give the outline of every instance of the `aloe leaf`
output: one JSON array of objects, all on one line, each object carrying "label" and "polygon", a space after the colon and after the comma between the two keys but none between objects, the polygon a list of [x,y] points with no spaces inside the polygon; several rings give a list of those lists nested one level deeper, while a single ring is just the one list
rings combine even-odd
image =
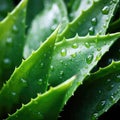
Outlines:
[{"label": "aloe leaf", "polygon": [[0,0],[0,22],[2,20],[7,16],[8,12],[10,12],[14,7],[13,1],[11,0]]},{"label": "aloe leaf", "polygon": [[112,23],[109,27],[108,31],[111,32],[113,32],[120,31],[120,18],[118,19]]},{"label": "aloe leaf", "polygon": [[81,11],[83,12],[73,21],[69,23],[62,33],[58,36],[57,41],[59,41],[64,37],[68,38],[73,37],[74,37],[77,32],[80,36],[84,36],[88,34],[92,35],[101,34],[105,34],[108,27],[110,21],[112,17],[119,0],[114,1],[108,0],[96,0],[98,1],[94,1],[90,8],[85,11]]},{"label": "aloe leaf", "polygon": [[43,2],[44,4],[43,0],[30,0],[28,1],[27,10],[27,15],[26,20],[27,28],[29,28],[31,24],[33,19],[34,19],[37,14],[39,14],[41,10],[43,10],[44,6]]},{"label": "aloe leaf", "polygon": [[[72,99],[71,100],[65,110],[66,114],[63,115],[67,115],[62,118],[62,119],[66,118],[68,114],[71,119],[78,120],[78,119],[83,120],[95,120],[101,115],[105,112],[120,99],[120,62],[112,62],[110,65],[105,68],[101,68],[100,70],[95,73],[92,74],[84,80],[83,85],[79,87],[79,88],[76,92],[74,98]],[[70,111],[66,110],[69,109],[70,106],[71,110]],[[76,106],[78,107],[73,107]]]},{"label": "aloe leaf", "polygon": [[[36,120],[57,120],[59,113],[62,107],[64,106],[66,97],[70,88],[72,87],[74,82],[76,79],[76,77],[75,76],[70,79],[66,81],[58,86],[50,89],[50,90],[43,94],[38,94],[38,96],[34,99],[31,100],[28,104],[24,105],[12,115],[9,116],[7,120],[22,120],[20,119],[29,120],[27,119],[31,120],[35,119]],[[51,109],[51,108],[53,108],[52,112]]]},{"label": "aloe leaf", "polygon": [[0,92],[0,117],[3,117],[7,114],[5,113],[10,113],[14,111],[15,111],[16,108],[21,107],[19,106],[23,103],[26,103],[32,98],[36,97],[37,93],[42,93],[46,91],[47,85],[47,78],[50,67],[51,59],[55,41],[57,32],[59,30],[56,30],[40,48],[30,56],[27,60],[23,61],[21,65],[16,69],[10,78],[7,82],[2,88]]},{"label": "aloe leaf", "polygon": [[3,84],[3,82],[9,78],[11,74],[14,70],[15,66],[18,66],[21,62],[22,58],[23,50],[25,39],[25,22],[26,8],[27,0],[22,0],[18,6],[9,14],[8,15],[4,20],[0,22],[0,88]]},{"label": "aloe leaf", "polygon": [[44,10],[36,17],[32,23],[32,25],[28,33],[25,47],[24,52],[24,57],[26,58],[30,55],[32,51],[37,49],[46,39],[55,29],[60,23],[62,23],[61,28],[62,29],[63,29],[65,25],[66,25],[68,21],[67,16],[67,12],[64,4],[62,0],[51,0],[51,2],[47,0],[45,0],[47,1],[43,3],[46,3],[45,6]]},{"label": "aloe leaf", "polygon": [[77,36],[73,38],[69,39],[65,39],[62,41],[55,44],[55,48],[51,64],[51,68],[49,76],[49,81],[52,86],[60,84],[60,83],[69,78],[75,74],[78,74],[76,73],[80,72],[85,75],[90,73],[89,72],[97,63],[105,52],[107,52],[110,47],[116,40],[120,35],[118,32],[117,34],[103,35],[92,36],[80,37]]},{"label": "aloe leaf", "polygon": [[93,3],[93,1],[91,0],[77,0],[75,1],[74,1],[70,7],[70,14],[69,15],[70,21],[74,20],[74,19],[78,17],[76,16],[80,16],[80,13],[81,15],[83,10],[87,10]]}]

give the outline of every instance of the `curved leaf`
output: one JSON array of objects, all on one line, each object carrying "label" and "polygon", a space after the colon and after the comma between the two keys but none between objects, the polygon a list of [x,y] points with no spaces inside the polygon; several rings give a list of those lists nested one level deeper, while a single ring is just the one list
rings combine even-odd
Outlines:
[{"label": "curved leaf", "polygon": [[90,70],[95,66],[105,52],[107,52],[110,47],[120,35],[119,32],[118,34],[104,35],[98,36],[100,35],[95,36],[91,36],[81,37],[76,36],[75,38],[67,39],[55,44],[55,48],[51,64],[51,68],[49,76],[49,81],[50,85],[54,86],[59,84],[72,76],[80,72],[86,76],[86,74],[89,74]]},{"label": "curved leaf", "polygon": [[67,23],[68,22],[66,9],[64,4],[62,0],[51,0],[51,2],[50,2],[47,0],[45,0],[47,1],[43,3],[46,3],[45,6],[44,10],[36,17],[32,23],[32,25],[28,33],[25,47],[24,52],[24,57],[26,58],[30,55],[32,51],[37,49],[46,39],[55,29],[60,23],[62,23],[61,28],[62,29],[64,28]]},{"label": "curved leaf", "polygon": [[[77,77],[74,77],[72,78],[67,81],[66,81],[60,85],[54,88],[51,88],[50,90],[43,94],[38,94],[38,96],[34,99],[33,99],[27,104],[22,106],[22,108],[20,108],[17,112],[12,115],[9,116],[7,120],[22,120],[22,119],[26,120],[30,119],[28,120],[34,120],[32,119],[39,120],[57,120],[59,113],[64,104],[66,96],[68,92],[68,91],[73,84],[73,83],[76,78]],[[52,107],[52,112],[51,110]]]},{"label": "curved leaf", "polygon": [[[81,16],[79,15],[83,13],[82,12],[84,9],[85,11],[93,4],[93,0],[75,0],[70,7],[70,14],[69,15],[70,21],[74,20],[74,19],[78,17],[76,16]],[[72,1],[73,1],[74,0],[72,0]]]},{"label": "curved leaf", "polygon": [[[68,114],[71,119],[72,120],[79,120],[77,119],[84,120],[96,120],[99,116],[105,112],[120,99],[120,62],[112,62],[112,64],[105,68],[101,68],[100,70],[95,73],[91,74],[91,76],[89,76],[84,80],[83,85],[79,87],[79,88],[76,92],[74,97],[69,102],[68,106],[66,106],[65,113],[62,119],[66,118],[67,120],[67,116]],[[69,110],[70,108],[70,112]],[[76,106],[78,107],[75,107]]]},{"label": "curved leaf", "polygon": [[10,78],[7,82],[2,88],[0,92],[0,117],[5,117],[6,114],[14,111],[21,106],[22,103],[26,103],[30,100],[31,96],[32,98],[36,97],[37,93],[42,93],[46,91],[47,85],[47,78],[50,67],[51,59],[55,41],[57,32],[59,30],[56,30],[48,39],[36,52],[32,53],[32,54],[27,60],[23,61],[21,65],[16,69]]},{"label": "curved leaf", "polygon": [[3,82],[9,78],[15,67],[16,66],[17,66],[21,63],[23,51],[24,41],[25,43],[25,22],[26,8],[27,0],[22,0],[18,6],[2,21],[0,23],[0,88],[3,84]]},{"label": "curved leaf", "polygon": [[92,35],[101,34],[105,34],[106,31],[108,27],[110,21],[112,17],[119,0],[114,1],[114,2],[110,0],[96,0],[98,1],[94,1],[90,8],[85,11],[81,11],[83,12],[73,21],[67,25],[67,26],[62,33],[58,36],[57,41],[63,40],[62,39],[63,37],[70,38],[70,37],[74,37],[77,32],[80,36],[84,36],[88,34]]},{"label": "curved leaf", "polygon": [[29,28],[32,22],[36,16],[36,15],[40,13],[41,9],[42,11],[44,7],[44,1],[42,0],[30,0],[28,1],[27,10],[27,15],[26,20],[27,28]]}]

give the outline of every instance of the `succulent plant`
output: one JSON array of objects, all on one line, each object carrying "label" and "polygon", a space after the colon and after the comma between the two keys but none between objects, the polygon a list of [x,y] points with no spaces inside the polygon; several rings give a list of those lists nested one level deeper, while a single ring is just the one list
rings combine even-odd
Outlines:
[{"label": "succulent plant", "polygon": [[52,0],[17,0],[19,1],[11,0],[1,0],[0,3],[0,72],[0,120],[53,120],[91,120],[104,119],[108,120],[110,115],[106,119],[106,115],[115,105],[119,108],[120,92],[120,16],[120,0]]}]

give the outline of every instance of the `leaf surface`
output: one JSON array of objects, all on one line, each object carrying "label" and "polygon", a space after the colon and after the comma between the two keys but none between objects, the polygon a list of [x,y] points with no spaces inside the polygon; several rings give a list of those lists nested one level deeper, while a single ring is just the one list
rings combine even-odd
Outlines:
[{"label": "leaf surface", "polygon": [[[52,88],[50,88],[50,90],[43,94],[38,94],[38,96],[34,99],[30,100],[32,101],[25,105],[24,105],[17,111],[14,114],[9,116],[7,120],[22,120],[20,119],[29,120],[27,119],[31,120],[35,119],[36,120],[57,120],[59,113],[62,107],[63,107],[65,103],[65,99],[67,95],[69,90],[73,85],[73,84],[76,79],[76,77],[72,77],[72,78],[68,80],[56,87]],[[51,110],[52,107],[52,112]]]},{"label": "leaf surface", "polygon": [[22,58],[23,50],[25,39],[25,22],[26,8],[27,0],[22,0],[18,6],[9,14],[8,15],[4,20],[0,22],[0,88],[3,85],[4,81],[8,79],[13,71],[14,71],[15,67],[19,65],[21,62]]},{"label": "leaf surface", "polygon": [[[92,74],[85,79],[82,86],[80,86],[76,92],[74,97],[69,101],[68,106],[65,107],[68,109],[65,109],[63,118],[62,119],[66,118],[67,120],[67,116],[69,113],[69,117],[72,119],[76,120],[80,119],[81,120],[95,120],[101,115],[105,112],[120,99],[120,62],[112,62],[112,64],[111,64],[105,68],[102,68],[98,71],[97,72]],[[69,110],[70,108],[70,112]],[[76,106],[78,107],[75,107]]]},{"label": "leaf surface", "polygon": [[62,0],[52,0],[50,1],[46,0],[46,2],[44,1],[45,6],[42,12],[40,12],[40,14],[36,16],[36,17],[33,21],[28,33],[25,47],[24,52],[24,57],[26,58],[30,55],[32,51],[37,49],[46,39],[55,29],[60,23],[62,23],[61,25],[61,29],[63,29],[67,23],[68,21],[67,16],[67,12],[64,4]]},{"label": "leaf surface", "polygon": [[42,93],[46,91],[47,85],[47,79],[50,67],[51,59],[55,41],[57,32],[59,30],[56,30],[48,39],[36,52],[32,53],[32,54],[27,60],[23,61],[21,65],[16,69],[10,78],[7,82],[2,88],[0,92],[0,117],[3,117],[7,114],[5,113],[10,113],[14,111],[21,106],[22,103],[27,103],[30,99],[31,98],[35,98],[37,94],[38,93]]},{"label": "leaf surface", "polygon": [[105,34],[108,27],[110,21],[112,17],[115,10],[117,3],[118,5],[119,0],[114,1],[114,2],[110,0],[96,0],[98,1],[94,1],[90,8],[86,10],[82,11],[82,12],[76,19],[69,23],[62,33],[58,36],[57,41],[60,41],[63,37],[70,38],[75,36],[77,32],[79,35],[80,36],[84,36],[88,34],[92,35],[101,34]]},{"label": "leaf surface", "polygon": [[118,33],[119,34],[103,35],[92,36],[80,37],[76,36],[76,37],[69,39],[64,39],[64,40],[60,42],[55,44],[55,48],[51,64],[51,68],[49,76],[49,81],[50,85],[55,86],[59,84],[67,79],[80,72],[82,73],[80,74],[86,76],[90,71],[97,63],[100,60],[104,53],[108,51],[111,45],[115,42],[118,37],[119,39],[120,34]]}]

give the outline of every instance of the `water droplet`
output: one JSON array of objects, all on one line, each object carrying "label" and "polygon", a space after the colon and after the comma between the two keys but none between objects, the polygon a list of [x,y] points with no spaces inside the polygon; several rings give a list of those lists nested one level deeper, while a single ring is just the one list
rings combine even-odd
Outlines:
[{"label": "water droplet", "polygon": [[64,56],[62,57],[66,56],[67,53],[65,49],[62,49],[61,52],[61,56]]},{"label": "water droplet", "polygon": [[11,64],[11,60],[9,58],[5,58],[3,62],[5,63],[3,64],[10,65]]},{"label": "water droplet", "polygon": [[71,54],[72,57],[75,58],[76,57],[76,53]]},{"label": "water droplet", "polygon": [[64,75],[64,71],[60,71],[60,75]]},{"label": "water droplet", "polygon": [[41,65],[42,68],[44,65],[44,63],[39,64]]},{"label": "water droplet", "polygon": [[91,120],[96,120],[98,116],[98,113],[94,113],[91,118]]},{"label": "water droplet", "polygon": [[76,44],[75,42],[72,46],[72,48],[76,49],[77,48],[78,48],[77,42]]},{"label": "water droplet", "polygon": [[87,42],[85,42],[85,47],[88,48],[90,47],[90,44]]},{"label": "water droplet", "polygon": [[54,68],[51,64],[50,68],[53,72]]},{"label": "water droplet", "polygon": [[43,120],[44,119],[43,115],[39,112],[37,114],[40,120]]},{"label": "water droplet", "polygon": [[102,50],[100,49],[102,48],[97,48],[98,51]]},{"label": "water droplet", "polygon": [[16,92],[14,92],[10,93],[14,96],[16,96]]},{"label": "water droplet", "polygon": [[112,90],[114,88],[114,84],[109,84],[111,85],[107,86],[107,90]]},{"label": "water droplet", "polygon": [[107,79],[107,82],[110,82],[111,80],[112,79]]},{"label": "water droplet", "polygon": [[23,83],[27,83],[27,81],[25,79],[21,78],[21,82]]},{"label": "water droplet", "polygon": [[110,10],[109,6],[105,6],[102,10],[102,13],[106,15],[109,13],[109,8]]},{"label": "water droplet", "polygon": [[99,53],[96,57],[96,59],[94,60],[99,61],[101,57],[101,53]]},{"label": "water droplet", "polygon": [[41,79],[39,79],[38,82],[39,85],[41,85],[43,80]]},{"label": "water droplet", "polygon": [[94,28],[92,27],[90,27],[88,31],[90,35],[93,35],[94,33]]},{"label": "water droplet", "polygon": [[86,59],[86,61],[89,65],[92,61],[93,59],[93,54],[89,54]]},{"label": "water droplet", "polygon": [[110,100],[113,104],[115,101],[115,99],[113,95],[110,96]]},{"label": "water droplet", "polygon": [[13,27],[13,32],[18,32],[18,29],[15,24]]},{"label": "water droplet", "polygon": [[55,30],[57,28],[57,24],[54,24],[51,28],[51,30]]},{"label": "water droplet", "polygon": [[91,22],[93,26],[94,24],[94,27],[97,23],[97,19],[96,18],[92,18]]},{"label": "water droplet", "polygon": [[102,109],[103,109],[104,105],[105,107],[106,101],[102,100],[104,101],[102,101],[99,103],[98,103],[97,107],[96,107],[98,111]]},{"label": "water droplet", "polygon": [[120,82],[120,75],[117,75],[115,80],[116,82]]},{"label": "water droplet", "polygon": [[12,42],[12,38],[7,38],[6,42],[7,44],[11,44]]}]

